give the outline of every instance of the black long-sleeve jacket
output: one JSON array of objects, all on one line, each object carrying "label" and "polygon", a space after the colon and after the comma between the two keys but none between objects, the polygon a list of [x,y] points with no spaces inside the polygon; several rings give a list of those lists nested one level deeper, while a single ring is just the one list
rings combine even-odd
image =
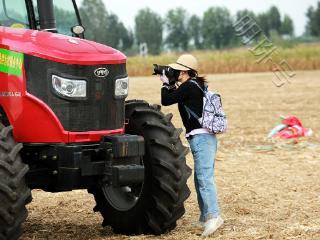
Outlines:
[{"label": "black long-sleeve jacket", "polygon": [[[188,133],[195,129],[201,128],[200,124],[195,117],[189,115],[185,109],[184,105],[191,109],[195,113],[200,117],[202,116],[203,100],[203,93],[195,83],[190,82],[190,79],[185,82],[181,84],[178,88],[171,89],[166,85],[163,86],[161,92],[161,101],[162,105],[167,106],[172,105],[178,103],[178,108],[184,125],[186,129],[186,133]],[[197,81],[200,86],[204,88],[204,82]]]}]

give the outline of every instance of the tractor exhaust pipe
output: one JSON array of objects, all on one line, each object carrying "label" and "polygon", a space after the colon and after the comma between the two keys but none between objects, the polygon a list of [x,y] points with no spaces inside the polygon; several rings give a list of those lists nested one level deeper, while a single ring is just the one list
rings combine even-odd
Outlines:
[{"label": "tractor exhaust pipe", "polygon": [[37,0],[37,3],[40,21],[40,30],[45,31],[57,33],[56,22],[54,11],[53,0]]}]

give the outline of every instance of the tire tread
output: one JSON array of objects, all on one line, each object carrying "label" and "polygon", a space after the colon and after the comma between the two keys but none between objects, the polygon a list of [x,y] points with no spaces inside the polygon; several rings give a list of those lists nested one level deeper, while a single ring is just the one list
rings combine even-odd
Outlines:
[{"label": "tire tread", "polygon": [[26,220],[28,213],[25,205],[32,200],[31,191],[27,186],[25,180],[25,176],[29,170],[28,166],[22,162],[19,152],[22,149],[23,145],[14,141],[12,134],[13,129],[11,126],[5,127],[1,124],[0,125],[0,177],[1,180],[0,185],[0,197],[3,201],[0,207],[0,219],[2,219],[3,224],[0,225],[0,239],[9,240],[17,240],[22,234],[22,223]]},{"label": "tire tread", "polygon": [[131,100],[126,102],[126,117],[127,121],[126,130],[127,134],[141,135],[145,138],[146,152],[146,159],[145,166],[148,171],[146,174],[147,180],[141,203],[138,203],[134,209],[124,212],[116,211],[106,200],[101,189],[98,187],[87,191],[93,194],[96,201],[96,206],[93,210],[100,212],[104,218],[103,222],[103,226],[111,226],[116,233],[129,234],[152,234],[159,235],[176,228],[176,222],[184,213],[184,202],[190,196],[190,191],[187,185],[187,181],[191,174],[191,170],[186,163],[186,156],[189,150],[181,144],[180,136],[183,131],[182,129],[176,129],[171,122],[173,115],[169,114],[165,115],[160,111],[161,107],[155,105],[151,106],[146,102],[141,100]]}]

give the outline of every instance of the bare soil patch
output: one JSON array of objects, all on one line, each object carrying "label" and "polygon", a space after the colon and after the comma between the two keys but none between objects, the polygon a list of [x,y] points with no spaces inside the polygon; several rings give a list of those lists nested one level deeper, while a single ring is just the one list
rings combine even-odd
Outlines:
[{"label": "bare soil patch", "polygon": [[[311,72],[298,72],[296,77],[291,79],[291,83],[279,88],[272,83],[273,73],[214,75],[208,76],[210,88],[215,89],[222,94],[225,109],[228,114],[230,127],[227,134],[219,136],[219,150],[216,166],[216,178],[220,203],[225,223],[223,227],[210,238],[227,240],[234,239],[320,239],[320,122],[319,118],[320,106],[320,70]],[[24,226],[25,232],[22,239],[117,239],[200,239],[201,230],[192,227],[192,223],[198,219],[198,209],[192,176],[188,182],[192,193],[186,204],[186,213],[174,231],[161,236],[139,236],[131,237],[113,234],[111,229],[101,227],[102,218],[92,211],[94,200],[86,191],[75,191],[67,193],[52,194],[37,190],[32,191],[34,200],[28,207],[30,216]],[[310,138],[301,140],[296,144],[291,141],[276,140],[272,141],[264,139],[268,131],[278,123],[280,115],[295,115],[301,118],[306,127],[311,127],[315,134]],[[130,99],[144,99],[152,103],[160,104],[160,82],[154,77],[131,78],[131,86]],[[161,108],[165,113],[174,113],[174,121],[177,127],[182,126],[176,106]],[[187,158],[189,166],[193,167],[193,161],[190,153]]]}]

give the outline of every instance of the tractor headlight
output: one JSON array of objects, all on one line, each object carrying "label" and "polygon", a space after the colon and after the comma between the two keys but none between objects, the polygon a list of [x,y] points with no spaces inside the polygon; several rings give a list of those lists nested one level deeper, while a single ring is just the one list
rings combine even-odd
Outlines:
[{"label": "tractor headlight", "polygon": [[115,83],[115,96],[118,97],[126,97],[128,95],[129,79],[128,77],[125,78],[117,79]]},{"label": "tractor headlight", "polygon": [[84,80],[67,79],[56,75],[52,75],[52,84],[53,88],[57,93],[63,97],[72,98],[86,98],[87,96],[87,82]]}]

